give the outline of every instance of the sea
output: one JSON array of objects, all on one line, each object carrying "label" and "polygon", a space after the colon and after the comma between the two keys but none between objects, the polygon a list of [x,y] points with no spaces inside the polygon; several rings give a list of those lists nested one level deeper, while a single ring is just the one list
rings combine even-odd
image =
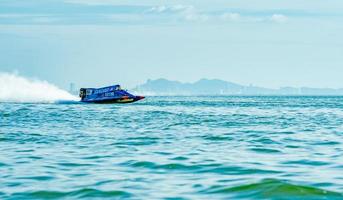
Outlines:
[{"label": "sea", "polygon": [[181,200],[192,199],[281,199],[300,200],[343,199],[343,97],[279,96],[150,96],[143,100],[132,104],[86,104],[73,101],[35,102],[0,102],[0,200],[51,199],[150,199]]}]

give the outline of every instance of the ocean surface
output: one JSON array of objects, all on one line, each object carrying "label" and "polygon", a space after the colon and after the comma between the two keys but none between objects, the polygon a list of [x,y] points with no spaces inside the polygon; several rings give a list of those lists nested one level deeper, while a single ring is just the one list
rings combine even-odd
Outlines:
[{"label": "ocean surface", "polygon": [[142,101],[132,104],[119,105],[109,104],[102,105],[77,103],[70,101],[51,103],[0,103],[0,200],[33,199],[208,199],[343,199],[343,97],[149,97]]}]

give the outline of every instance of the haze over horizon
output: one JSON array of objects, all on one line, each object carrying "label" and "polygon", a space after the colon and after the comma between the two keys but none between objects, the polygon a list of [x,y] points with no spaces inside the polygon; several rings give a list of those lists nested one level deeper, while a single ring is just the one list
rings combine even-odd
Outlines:
[{"label": "haze over horizon", "polygon": [[48,81],[67,90],[71,81],[78,86],[95,87],[119,83],[127,88],[132,88],[150,79],[164,78],[184,82],[194,82],[202,78],[223,80],[245,85],[252,84],[256,86],[271,88],[286,87],[343,88],[341,74],[343,74],[343,43],[342,39],[343,31],[343,2],[338,0],[328,2],[323,0],[306,1],[302,0],[291,0],[284,2],[269,0],[260,1],[216,0],[209,2],[191,0],[185,1],[167,1],[145,0],[137,2],[118,0],[29,0],[25,1],[3,0],[0,4],[0,72],[10,72],[17,71],[21,76],[30,77]]}]

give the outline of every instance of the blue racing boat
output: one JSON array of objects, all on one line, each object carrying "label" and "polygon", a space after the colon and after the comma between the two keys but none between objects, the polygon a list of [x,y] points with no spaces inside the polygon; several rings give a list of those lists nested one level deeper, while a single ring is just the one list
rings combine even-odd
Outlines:
[{"label": "blue racing boat", "polygon": [[106,87],[100,88],[82,88],[81,87],[79,96],[81,97],[81,102],[92,103],[130,103],[146,98],[143,96],[136,96],[129,93],[125,90],[121,89],[120,85],[115,85],[113,86]]}]

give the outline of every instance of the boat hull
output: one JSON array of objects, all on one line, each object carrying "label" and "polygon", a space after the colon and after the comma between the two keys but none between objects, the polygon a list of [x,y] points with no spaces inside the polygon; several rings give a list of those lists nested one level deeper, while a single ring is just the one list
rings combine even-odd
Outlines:
[{"label": "boat hull", "polygon": [[141,96],[137,96],[133,98],[121,98],[105,99],[100,99],[96,100],[98,99],[92,100],[81,100],[81,102],[88,103],[105,104],[123,104],[132,103],[143,99],[146,98]]}]

